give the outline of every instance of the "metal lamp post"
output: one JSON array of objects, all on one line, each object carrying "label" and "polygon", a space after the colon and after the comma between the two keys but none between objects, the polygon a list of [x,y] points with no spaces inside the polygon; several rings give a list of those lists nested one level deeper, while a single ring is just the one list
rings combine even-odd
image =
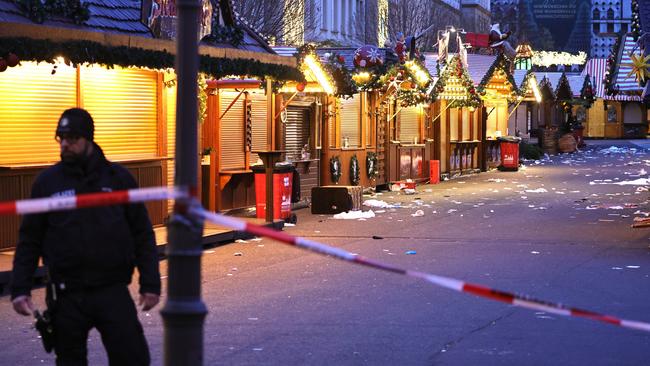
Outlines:
[{"label": "metal lamp post", "polygon": [[175,186],[186,187],[192,194],[192,198],[176,201],[173,215],[168,227],[168,284],[166,302],[161,312],[164,325],[164,364],[168,366],[185,365],[203,365],[203,325],[207,309],[201,298],[201,263],[203,222],[188,214],[188,208],[199,205],[195,196],[198,178],[198,117],[197,94],[198,54],[198,17],[201,5],[199,0],[177,0],[176,72],[178,83],[177,96],[176,151]]}]

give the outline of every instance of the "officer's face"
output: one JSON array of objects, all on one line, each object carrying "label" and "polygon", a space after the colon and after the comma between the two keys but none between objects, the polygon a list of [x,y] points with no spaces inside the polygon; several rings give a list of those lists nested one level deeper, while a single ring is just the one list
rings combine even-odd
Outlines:
[{"label": "officer's face", "polygon": [[60,145],[60,153],[61,159],[65,162],[72,162],[77,161],[88,155],[90,148],[89,149],[90,142],[83,137],[77,136],[65,135],[63,136],[57,136],[57,140]]}]

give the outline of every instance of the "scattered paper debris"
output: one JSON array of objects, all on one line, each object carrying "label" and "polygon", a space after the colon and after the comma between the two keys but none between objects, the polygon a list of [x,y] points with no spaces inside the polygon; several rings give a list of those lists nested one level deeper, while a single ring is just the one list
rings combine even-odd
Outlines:
[{"label": "scattered paper debris", "polygon": [[337,214],[336,214],[332,217],[335,219],[362,219],[373,218],[375,217],[375,213],[371,210],[368,211],[352,211],[344,212]]},{"label": "scattered paper debris", "polygon": [[408,250],[410,251],[406,251],[405,254],[408,255],[414,255],[418,253],[414,250]]},{"label": "scattered paper debris", "polygon": [[542,188],[538,188],[536,189],[529,189],[525,190],[525,192],[530,193],[544,193],[549,192],[546,189]]},{"label": "scattered paper debris", "polygon": [[422,210],[418,210],[414,213],[410,215],[413,217],[419,217],[424,216],[424,211]]},{"label": "scattered paper debris", "polygon": [[364,200],[363,205],[365,206],[377,208],[389,208],[400,207],[394,204],[390,204],[384,201],[374,199]]}]

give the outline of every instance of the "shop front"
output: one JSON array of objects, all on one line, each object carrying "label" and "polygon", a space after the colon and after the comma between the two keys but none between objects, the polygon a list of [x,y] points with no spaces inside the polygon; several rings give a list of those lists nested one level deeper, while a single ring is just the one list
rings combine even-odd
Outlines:
[{"label": "shop front", "polygon": [[[175,134],[176,78],[173,71],[175,46],[173,41],[153,38],[156,34],[140,21],[142,10],[139,4],[129,5],[109,16],[90,6],[87,24],[105,24],[101,26],[62,27],[61,23],[73,24],[74,20],[57,15],[57,21],[46,20],[41,24],[34,24],[13,4],[0,5],[0,13],[11,13],[14,21],[0,23],[0,53],[5,57],[18,60],[0,74],[0,87],[3,97],[0,103],[0,132],[4,138],[0,142],[0,185],[5,188],[0,193],[0,201],[29,198],[31,184],[38,173],[59,160],[58,147],[54,140],[54,130],[60,115],[66,108],[79,107],[89,110],[95,121],[95,139],[110,160],[123,164],[131,171],[141,187],[173,185]],[[223,51],[207,42],[201,45],[202,72],[219,78],[230,68],[245,67],[249,58],[258,53],[229,48],[227,60]],[[14,247],[17,239],[18,217],[0,217],[0,249]],[[172,208],[168,202],[150,202],[147,206],[153,225],[162,225]],[[269,53],[268,58],[261,56],[260,60],[276,65],[275,76],[281,78],[298,72],[290,63]]]},{"label": "shop front", "polygon": [[441,175],[446,176],[474,173],[481,169],[482,139],[484,132],[483,111],[476,86],[460,56],[455,55],[441,72],[432,89],[431,98],[433,102],[430,107],[432,118],[428,137],[433,140],[433,159],[438,160]]}]

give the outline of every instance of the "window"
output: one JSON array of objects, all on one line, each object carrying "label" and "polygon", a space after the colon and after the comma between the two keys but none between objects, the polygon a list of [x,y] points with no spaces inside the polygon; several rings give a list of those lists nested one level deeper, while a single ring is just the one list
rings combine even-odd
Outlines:
[{"label": "window", "polygon": [[598,9],[594,9],[593,14],[593,19],[596,20],[600,20],[600,10]]},{"label": "window", "polygon": [[616,123],[617,121],[617,114],[616,107],[612,105],[608,105],[607,108],[607,122],[611,122]]},{"label": "window", "polygon": [[586,120],[586,109],[583,107],[579,107],[576,111],[576,118],[577,122],[582,123],[584,123]]},{"label": "window", "polygon": [[600,31],[600,24],[594,22],[593,25],[593,32],[594,34],[598,34]]},{"label": "window", "polygon": [[628,32],[628,24],[624,23],[625,24],[621,24],[621,32],[626,33]]},{"label": "window", "polygon": [[612,20],[614,19],[614,13],[613,8],[612,10],[611,8],[607,10],[607,19]]},{"label": "window", "polygon": [[607,23],[607,32],[609,33],[613,33],[614,31],[614,23]]}]

